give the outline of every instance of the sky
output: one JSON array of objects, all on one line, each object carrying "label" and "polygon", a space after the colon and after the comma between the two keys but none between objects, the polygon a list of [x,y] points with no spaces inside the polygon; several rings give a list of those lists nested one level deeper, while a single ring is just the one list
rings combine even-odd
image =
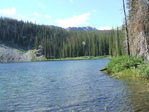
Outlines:
[{"label": "sky", "polygon": [[0,16],[2,17],[6,17],[13,18],[18,20],[29,21],[37,24],[44,25],[52,25],[59,26],[64,28],[71,27],[84,27],[89,26],[94,27],[101,30],[114,28],[122,25],[124,21],[124,16],[123,11],[122,0],[0,0]]}]

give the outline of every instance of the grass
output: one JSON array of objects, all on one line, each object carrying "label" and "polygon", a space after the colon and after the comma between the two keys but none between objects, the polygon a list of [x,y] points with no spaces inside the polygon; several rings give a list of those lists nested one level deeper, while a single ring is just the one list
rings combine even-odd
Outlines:
[{"label": "grass", "polygon": [[95,56],[97,57],[93,56],[83,56],[79,57],[70,57],[62,58],[52,59],[48,59],[45,61],[49,61],[60,60],[84,60],[95,59],[99,59],[108,58],[108,56]]},{"label": "grass", "polygon": [[126,77],[131,76],[136,77],[149,78],[149,65],[144,63],[144,60],[141,58],[135,58],[131,56],[125,55],[126,56],[122,56],[114,58],[112,60],[105,68],[108,70],[104,71],[109,74],[112,74],[112,76],[117,77],[124,77],[128,76]]},{"label": "grass", "polygon": [[108,59],[112,57],[107,56],[109,55],[99,56],[84,56],[76,57],[72,57],[58,58],[47,59],[43,56],[37,57],[35,53],[36,51],[36,49],[32,49],[34,50],[30,50],[30,55],[32,56],[32,60],[30,61],[54,61],[67,60],[83,60],[96,59],[103,59],[107,58]]}]

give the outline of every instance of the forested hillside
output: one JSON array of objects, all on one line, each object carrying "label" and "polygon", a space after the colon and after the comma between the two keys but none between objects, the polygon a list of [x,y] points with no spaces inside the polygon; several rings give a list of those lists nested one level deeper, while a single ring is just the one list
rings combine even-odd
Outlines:
[{"label": "forested hillside", "polygon": [[0,41],[10,46],[14,47],[18,47],[26,50],[35,49],[39,49],[39,46],[42,53],[47,59],[60,58],[70,57],[87,56],[97,56],[108,55],[115,56],[124,54],[124,31],[119,29],[115,30],[107,31],[94,31],[90,32],[80,31],[68,31],[62,28],[55,27],[51,26],[39,25],[28,22],[19,21],[14,19],[0,17]]}]

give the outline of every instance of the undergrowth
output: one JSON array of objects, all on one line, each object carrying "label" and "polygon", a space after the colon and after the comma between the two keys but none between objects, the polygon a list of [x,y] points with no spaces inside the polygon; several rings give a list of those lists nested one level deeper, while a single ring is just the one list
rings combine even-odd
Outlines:
[{"label": "undergrowth", "polygon": [[113,74],[115,76],[134,76],[138,77],[149,78],[149,66],[148,64],[144,64],[144,62],[142,58],[135,58],[131,56],[125,55],[123,56],[117,57],[112,59],[112,60],[106,67],[107,70],[105,71],[109,74]]}]

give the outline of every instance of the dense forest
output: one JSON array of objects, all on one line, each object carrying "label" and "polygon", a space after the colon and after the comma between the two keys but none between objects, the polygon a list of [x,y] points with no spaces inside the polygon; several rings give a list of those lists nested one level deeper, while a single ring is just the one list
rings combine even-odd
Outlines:
[{"label": "dense forest", "polygon": [[107,31],[93,31],[89,32],[81,31],[69,31],[65,29],[57,27],[51,26],[39,25],[28,22],[20,21],[13,19],[1,17],[0,20],[0,41],[14,47],[18,47],[26,50],[33,49],[38,49],[40,45],[43,50],[43,54],[47,59],[60,58],[70,57],[89,56],[98,56],[109,55],[114,56],[123,55],[124,53],[124,32],[123,28],[121,29],[115,29]]},{"label": "dense forest", "polygon": [[[0,19],[0,41],[10,46],[20,48],[27,50],[36,49],[42,49],[42,54],[45,58],[49,59],[60,58],[70,57],[89,56],[104,56],[102,55],[119,56],[124,54],[128,54],[137,57],[141,57],[145,59],[149,60],[149,32],[148,34],[149,28],[149,4],[148,0],[127,0],[127,7],[128,13],[127,15],[125,10],[124,10],[125,20],[124,25],[122,25],[122,28],[115,28],[111,30],[103,31],[87,31],[89,32],[83,31],[75,31],[53,26],[43,25],[34,24],[30,22],[20,21],[14,19],[2,17]],[[123,0],[123,9],[125,8],[125,4]]]}]

